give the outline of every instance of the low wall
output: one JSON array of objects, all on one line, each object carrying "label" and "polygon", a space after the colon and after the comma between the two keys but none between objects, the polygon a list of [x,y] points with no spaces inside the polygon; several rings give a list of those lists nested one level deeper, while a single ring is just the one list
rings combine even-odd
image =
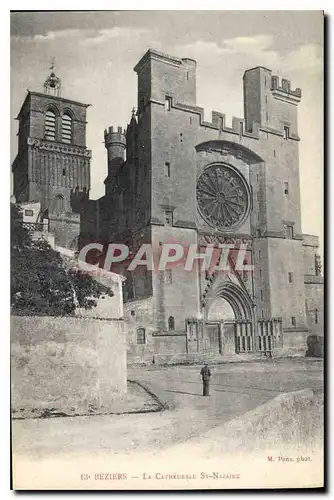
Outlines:
[{"label": "low wall", "polygon": [[123,308],[121,287],[121,283],[116,283],[110,286],[114,294],[111,298],[107,293],[100,294],[102,295],[96,299],[96,306],[91,308],[92,309],[77,308],[76,313],[79,317],[95,318],[104,319],[123,319]]},{"label": "low wall", "polygon": [[[293,457],[298,456],[298,451],[302,449],[312,452],[312,461],[314,450],[323,448],[323,395],[320,391],[315,394],[310,388],[298,391],[280,394],[271,400],[244,414],[208,431],[200,437],[196,437],[184,443],[174,446],[163,452],[161,456],[172,461],[173,457],[190,455],[197,458],[220,458],[225,455],[230,456],[238,453],[247,454],[260,455],[263,465],[268,461],[268,456],[263,450],[270,449],[272,454],[275,449],[279,456],[291,456],[291,448],[293,452]],[[264,455],[267,460],[262,460]]]},{"label": "low wall", "polygon": [[71,407],[85,412],[90,405],[107,408],[112,401],[126,392],[127,382],[126,355],[126,335],[127,325],[121,320],[108,321],[99,319],[71,317],[43,317],[11,316],[11,371],[12,393],[12,409],[23,408],[52,408],[62,409]]},{"label": "low wall", "polygon": [[128,363],[144,363],[148,364],[166,362],[174,362],[180,358],[184,360],[186,353],[186,336],[177,334],[173,335],[159,335],[157,336],[152,328],[145,328],[146,339],[146,344],[137,344],[137,328],[132,328],[128,334]]},{"label": "low wall", "polygon": [[287,330],[283,330],[283,345],[281,348],[273,349],[273,356],[305,356],[307,349],[307,339],[310,334],[310,331],[297,331],[295,330],[291,331]]}]

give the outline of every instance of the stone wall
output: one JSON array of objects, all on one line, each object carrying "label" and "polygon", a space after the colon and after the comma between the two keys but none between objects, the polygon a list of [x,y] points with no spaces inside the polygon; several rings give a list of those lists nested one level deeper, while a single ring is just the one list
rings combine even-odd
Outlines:
[{"label": "stone wall", "polygon": [[77,214],[69,213],[65,213],[60,215],[50,215],[49,220],[49,231],[54,234],[55,240],[55,244],[67,248],[72,249],[76,249],[79,236],[80,232],[80,216]]},{"label": "stone wall", "polygon": [[137,340],[137,329],[134,329],[128,332],[128,364],[139,364],[143,363],[148,364],[153,364],[172,363],[183,362],[187,360],[187,344],[186,335],[178,334],[173,334],[159,335],[152,333],[149,329],[145,329],[145,344],[139,344]]},{"label": "stone wall", "polygon": [[[268,261],[271,305],[271,313],[273,317],[282,317],[283,325],[283,329],[293,327],[293,317],[295,318],[296,326],[302,328],[306,329],[305,293],[304,280],[304,268],[302,248],[300,241],[289,239],[267,238],[268,250]],[[291,274],[292,279],[289,283],[289,271]]]},{"label": "stone wall", "polygon": [[113,296],[109,296],[108,293],[102,293],[96,301],[96,306],[90,309],[78,308],[76,311],[76,315],[83,317],[92,318],[97,318],[107,320],[123,319],[123,308],[122,285],[122,281],[113,283],[111,281],[110,287],[113,293]]},{"label": "stone wall", "polygon": [[30,110],[29,136],[38,139],[44,139],[45,110],[49,107],[54,110],[56,117],[56,140],[60,142],[61,136],[61,116],[66,112],[71,114],[73,126],[73,145],[78,146],[85,147],[86,143],[86,109],[87,105],[59,97],[35,92],[30,92],[29,97],[26,102],[25,110]]},{"label": "stone wall", "polygon": [[307,324],[311,334],[323,336],[324,334],[324,279],[321,275],[320,269],[316,269],[316,258],[319,248],[319,238],[313,235],[303,234],[304,264],[304,277],[305,297]]},{"label": "stone wall", "polygon": [[131,330],[137,327],[145,327],[153,324],[153,300],[152,296],[146,298],[130,300],[124,303],[124,318],[128,321],[131,326]]},{"label": "stone wall", "polygon": [[107,408],[112,401],[126,392],[127,382],[126,357],[126,340],[127,324],[121,320],[111,321],[87,318],[59,317],[11,316],[11,361],[12,409],[21,408],[52,408],[62,409],[73,407],[83,412],[91,405]]},{"label": "stone wall", "polygon": [[317,335],[324,336],[324,288],[322,283],[306,283],[305,286],[305,292],[307,311],[307,325],[311,333]]},{"label": "stone wall", "polygon": [[293,356],[291,357],[300,356],[305,356],[307,349],[307,339],[310,334],[307,330],[300,330],[296,329],[296,330],[287,331],[283,331],[283,347],[279,348],[273,350],[273,356],[276,357]]}]

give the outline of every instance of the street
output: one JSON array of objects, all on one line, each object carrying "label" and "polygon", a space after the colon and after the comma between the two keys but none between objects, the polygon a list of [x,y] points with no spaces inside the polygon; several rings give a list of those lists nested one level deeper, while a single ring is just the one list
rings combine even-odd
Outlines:
[{"label": "street", "polygon": [[98,454],[108,452],[114,454],[128,454],[159,451],[203,433],[212,428],[241,415],[273,398],[280,393],[309,388],[321,392],[323,385],[323,362],[317,360],[299,359],[297,360],[275,360],[258,363],[235,363],[212,366],[211,389],[211,397],[203,397],[201,379],[199,373],[201,366],[137,367],[129,367],[128,380],[136,380],[144,385],[164,403],[168,405],[168,409],[162,412],[140,414],[16,420],[12,422],[14,454],[27,455],[37,458],[55,457],[70,453]]}]

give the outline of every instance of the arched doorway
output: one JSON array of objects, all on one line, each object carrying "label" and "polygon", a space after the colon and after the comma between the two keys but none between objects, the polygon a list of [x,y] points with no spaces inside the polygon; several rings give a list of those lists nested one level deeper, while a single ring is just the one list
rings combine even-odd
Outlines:
[{"label": "arched doorway", "polygon": [[226,355],[243,352],[248,352],[254,350],[254,326],[253,307],[252,302],[246,290],[231,282],[225,282],[215,288],[212,293],[209,299],[205,310],[204,343],[204,350],[208,352],[222,354]]},{"label": "arched doorway", "polygon": [[235,314],[232,307],[227,300],[221,297],[216,297],[211,303],[208,310],[207,315],[207,321],[235,321]]}]

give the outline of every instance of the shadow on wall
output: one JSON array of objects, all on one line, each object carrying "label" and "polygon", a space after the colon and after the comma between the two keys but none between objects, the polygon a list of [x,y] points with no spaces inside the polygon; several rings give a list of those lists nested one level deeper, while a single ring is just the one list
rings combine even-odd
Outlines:
[{"label": "shadow on wall", "polygon": [[308,357],[314,357],[323,358],[324,351],[323,338],[323,337],[316,335],[311,335],[307,337],[307,350],[305,356]]}]

